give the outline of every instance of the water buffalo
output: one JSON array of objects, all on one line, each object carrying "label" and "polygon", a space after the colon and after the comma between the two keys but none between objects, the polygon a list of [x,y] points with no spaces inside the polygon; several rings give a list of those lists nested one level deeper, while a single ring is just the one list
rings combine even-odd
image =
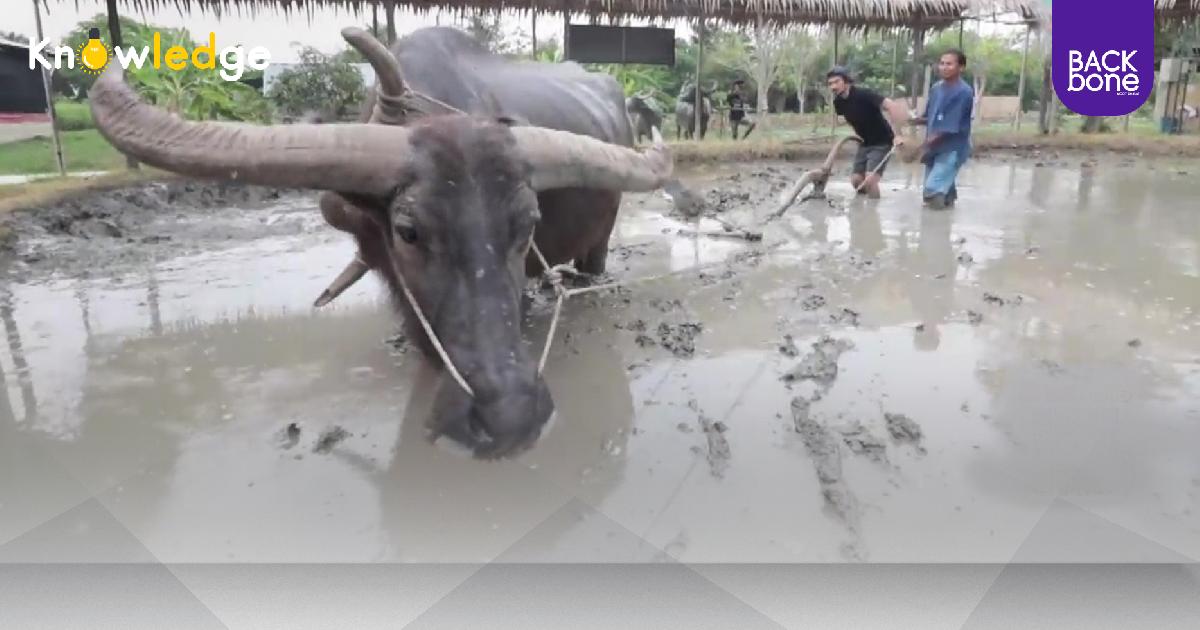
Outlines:
[{"label": "water buffalo", "polygon": [[649,95],[640,93],[629,97],[625,100],[627,113],[634,128],[637,142],[641,142],[643,138],[652,138],[652,130],[662,128],[662,115],[654,105]]},{"label": "water buffalo", "polygon": [[[681,90],[677,100],[675,112],[676,118],[676,134],[678,140],[681,136],[692,140],[695,136],[695,86],[685,84]],[[708,124],[712,114],[711,95],[716,86],[707,90],[701,90],[702,104],[699,138],[703,139],[706,134]]]},{"label": "water buffalo", "polygon": [[574,261],[583,272],[602,272],[622,191],[653,191],[672,175],[672,159],[660,136],[646,153],[635,152],[621,88],[611,76],[587,72],[576,64],[514,63],[492,54],[463,32],[448,28],[422,28],[397,41],[390,51],[362,29],[346,28],[341,34],[372,63],[378,79],[363,122],[352,124],[258,126],[234,123],[185,121],[145,103],[124,83],[119,65],[111,64],[90,93],[96,127],[112,145],[148,164],[190,176],[326,191],[319,204],[328,223],[354,236],[360,253],[317,302],[325,304],[371,269],[383,279],[405,321],[407,333],[431,361],[455,378],[442,378],[432,409],[441,433],[469,447],[479,458],[514,455],[534,445],[555,410],[548,389],[520,334],[524,275],[542,272],[529,247],[534,241],[552,264]]}]

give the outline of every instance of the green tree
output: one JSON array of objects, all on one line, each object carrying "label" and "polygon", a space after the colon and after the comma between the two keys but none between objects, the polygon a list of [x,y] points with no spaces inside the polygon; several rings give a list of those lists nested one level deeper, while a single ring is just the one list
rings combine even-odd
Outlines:
[{"label": "green tree", "polygon": [[[183,69],[164,72],[146,63],[142,68],[130,67],[131,84],[147,100],[185,118],[196,120],[224,120],[268,122],[271,113],[268,103],[256,90],[240,82],[226,81],[220,74],[219,69],[201,69],[188,64]],[[184,31],[173,32],[174,40],[163,39],[162,45],[164,49],[170,46],[189,44]]]},{"label": "green tree", "polygon": [[342,118],[357,104],[361,102],[365,94],[364,80],[358,70],[338,55],[327,55],[310,46],[302,46],[299,53],[300,63],[280,73],[267,95],[281,112],[287,115],[296,116],[315,111],[334,118]]},{"label": "green tree", "polygon": [[560,43],[557,38],[549,38],[551,39],[539,42],[536,57],[536,61],[551,63],[562,61],[562,48]]}]

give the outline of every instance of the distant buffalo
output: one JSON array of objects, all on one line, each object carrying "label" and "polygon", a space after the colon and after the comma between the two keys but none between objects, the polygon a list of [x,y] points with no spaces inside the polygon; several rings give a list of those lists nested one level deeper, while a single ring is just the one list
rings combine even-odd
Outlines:
[{"label": "distant buffalo", "polygon": [[[685,84],[681,90],[675,107],[677,139],[681,138],[693,139],[696,135],[695,122],[695,84]],[[711,97],[716,85],[701,91],[702,103],[699,137],[701,140],[705,137],[709,121],[712,114],[712,106]]]},{"label": "distant buffalo", "polygon": [[648,138],[652,137],[651,128],[662,129],[662,115],[648,93],[639,93],[627,98],[625,102],[627,112],[635,133],[636,140],[639,144],[644,137]]}]

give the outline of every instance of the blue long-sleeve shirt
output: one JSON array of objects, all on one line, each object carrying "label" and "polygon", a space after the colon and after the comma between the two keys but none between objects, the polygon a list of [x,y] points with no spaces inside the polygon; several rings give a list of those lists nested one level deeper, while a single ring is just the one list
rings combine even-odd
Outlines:
[{"label": "blue long-sleeve shirt", "polygon": [[958,151],[960,160],[965,160],[970,149],[971,120],[973,109],[973,88],[961,79],[951,83],[940,81],[932,87],[926,104],[925,117],[929,135],[942,134],[941,139],[932,146],[925,156],[926,161],[930,162],[939,155],[953,151]]}]

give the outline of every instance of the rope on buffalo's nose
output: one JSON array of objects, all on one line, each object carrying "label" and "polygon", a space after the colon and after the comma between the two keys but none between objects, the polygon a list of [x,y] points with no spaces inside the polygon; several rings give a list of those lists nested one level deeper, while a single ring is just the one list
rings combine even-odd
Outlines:
[{"label": "rope on buffalo's nose", "polygon": [[532,233],[530,239],[530,248],[534,253],[542,266],[544,279],[554,288],[556,295],[555,307],[538,366],[538,376],[543,373],[554,337],[563,304],[567,298],[582,294],[609,290],[640,283],[677,276],[683,273],[699,272],[726,264],[727,260],[719,260],[673,272],[627,280],[571,289],[566,289],[563,283],[563,274],[580,275],[573,265],[567,263],[551,266],[534,241]]},{"label": "rope on buffalo's nose", "polygon": [[542,375],[555,334],[562,307],[568,293],[563,285],[563,272],[575,272],[573,265],[563,264],[551,266],[534,241],[533,234],[530,236],[530,247],[537,257],[543,269],[543,276],[551,285],[555,289],[556,299],[554,311],[538,365],[538,376]]},{"label": "rope on buffalo's nose", "polygon": [[408,285],[404,275],[394,261],[391,262],[395,274],[398,278],[403,293],[410,306],[447,371],[461,388],[471,397],[475,397],[473,390],[458,370],[440,341]]}]

